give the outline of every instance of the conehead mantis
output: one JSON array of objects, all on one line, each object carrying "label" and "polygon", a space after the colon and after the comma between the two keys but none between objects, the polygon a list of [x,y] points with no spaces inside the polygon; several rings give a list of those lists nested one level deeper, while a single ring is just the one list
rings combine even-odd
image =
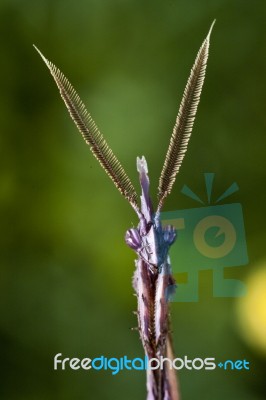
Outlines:
[{"label": "conehead mantis", "polygon": [[[127,231],[125,237],[126,244],[138,254],[135,263],[136,267],[133,278],[133,287],[137,296],[138,307],[137,312],[139,333],[145,353],[149,360],[164,357],[173,359],[173,352],[169,324],[169,300],[176,287],[175,281],[172,275],[169,254],[169,249],[176,239],[177,233],[175,228],[171,224],[163,228],[160,219],[160,213],[166,197],[170,194],[185,155],[192,130],[204,81],[209,50],[210,36],[215,20],[199,50],[186,85],[160,176],[158,190],[158,207],[154,209],[149,193],[149,182],[147,162],[144,157],[136,159],[141,188],[140,205],[138,203],[138,197],[134,187],[122,166],[107,143],[73,87],[60,70],[52,63],[34,46],[45,63],[54,79],[71,117],[94,155],[122,195],[127,199],[139,218],[138,226]],[[153,369],[147,370],[147,400],[180,400],[180,395],[175,372],[165,363],[163,369]]]}]

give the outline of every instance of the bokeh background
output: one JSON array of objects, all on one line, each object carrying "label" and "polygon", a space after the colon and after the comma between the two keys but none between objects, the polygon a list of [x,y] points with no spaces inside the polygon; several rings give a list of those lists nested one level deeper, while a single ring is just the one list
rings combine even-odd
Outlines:
[{"label": "bokeh background", "polygon": [[144,154],[148,160],[154,199],[159,175],[185,83],[197,51],[213,19],[218,18],[212,37],[207,77],[189,150],[171,196],[165,205],[165,210],[195,207],[195,202],[179,193],[185,183],[201,197],[206,196],[203,178],[203,172],[216,172],[214,196],[221,194],[235,180],[241,190],[230,197],[230,202],[240,202],[243,207],[249,256],[249,265],[233,269],[233,274],[246,282],[249,292],[245,299],[218,299],[212,297],[211,270],[200,274],[200,301],[196,303],[173,303],[172,316],[176,356],[214,357],[218,360],[247,359],[251,364],[251,371],[179,371],[183,399],[227,400],[265,400],[266,344],[265,172],[266,168],[265,151],[265,19],[266,5],[264,1],[216,0],[211,1],[147,0],[35,0],[0,0],[1,167],[0,175],[1,235],[0,261],[1,265],[0,296],[1,377],[0,396],[2,400],[145,399],[145,373],[124,371],[113,377],[110,371],[53,371],[53,356],[60,352],[66,357],[94,357],[102,354],[109,357],[139,357],[143,355],[137,332],[129,330],[136,325],[136,318],[131,312],[137,308],[131,284],[135,254],[123,243],[125,230],[137,223],[136,216],[91,155],[69,118],[52,79],[32,45],[36,44],[50,60],[60,67],[75,86],[104,135],[138,188],[135,157]]}]

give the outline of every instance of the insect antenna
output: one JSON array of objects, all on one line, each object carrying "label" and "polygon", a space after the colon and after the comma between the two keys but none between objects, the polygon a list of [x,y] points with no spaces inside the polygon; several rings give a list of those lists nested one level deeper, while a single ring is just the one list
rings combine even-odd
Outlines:
[{"label": "insect antenna", "polygon": [[45,58],[38,48],[34,46],[48,68],[60,92],[60,94],[67,108],[72,119],[86,142],[90,147],[93,154],[99,162],[105,171],[112,180],[119,191],[129,202],[137,213],[139,213],[139,208],[137,202],[137,194],[130,180],[122,166],[105,140],[95,123],[86,109],[84,104],[75,90],[63,73],[51,62]]},{"label": "insect antenna", "polygon": [[208,56],[209,48],[210,36],[215,20],[211,26],[209,32],[198,53],[185,88],[176,121],[170,141],[159,181],[158,194],[158,200],[159,200],[157,212],[159,212],[165,199],[170,193],[180,168],[187,149],[188,144],[191,134],[196,114],[204,81]]}]

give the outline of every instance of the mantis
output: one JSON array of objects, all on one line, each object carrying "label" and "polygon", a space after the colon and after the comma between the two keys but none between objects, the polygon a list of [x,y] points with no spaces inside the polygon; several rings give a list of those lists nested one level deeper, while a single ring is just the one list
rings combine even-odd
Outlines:
[{"label": "mantis", "polygon": [[[173,352],[170,328],[170,315],[169,301],[176,288],[176,284],[172,275],[169,254],[169,249],[176,239],[177,235],[176,229],[170,225],[163,227],[160,220],[160,213],[165,200],[171,191],[185,155],[193,126],[205,77],[209,50],[210,36],[215,20],[198,52],[187,82],[169,144],[159,181],[158,192],[158,207],[154,209],[149,193],[149,182],[147,162],[144,157],[136,159],[141,189],[140,206],[138,202],[138,197],[134,187],[122,166],[105,140],[79,96],[64,74],[35,47],[48,68],[60,92],[62,98],[72,119],[92,152],[121,194],[125,197],[136,213],[139,219],[138,227],[127,230],[125,237],[126,244],[134,250],[137,256],[133,278],[133,287],[136,293],[138,306],[137,307],[138,329],[146,357],[150,360],[159,360],[163,357],[173,360]],[[165,363],[161,369],[147,369],[147,400],[180,400],[180,393],[175,372]]]}]

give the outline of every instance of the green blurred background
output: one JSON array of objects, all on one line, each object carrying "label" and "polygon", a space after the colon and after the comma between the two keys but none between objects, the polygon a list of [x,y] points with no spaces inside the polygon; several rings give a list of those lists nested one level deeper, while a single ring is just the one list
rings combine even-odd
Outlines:
[{"label": "green blurred background", "polygon": [[171,196],[165,206],[165,210],[195,207],[195,203],[179,192],[185,183],[201,197],[206,196],[202,172],[216,172],[215,196],[220,194],[235,180],[241,190],[230,197],[230,202],[240,202],[243,206],[250,264],[233,270],[235,274],[252,286],[253,295],[243,300],[212,298],[211,272],[200,273],[200,301],[196,303],[176,303],[171,306],[176,356],[214,357],[218,360],[247,358],[251,363],[251,371],[181,371],[179,375],[183,399],[249,400],[265,399],[266,339],[266,281],[259,276],[265,269],[265,166],[265,21],[266,3],[262,1],[218,0],[209,1],[147,0],[38,0],[34,1],[0,0],[1,166],[0,202],[1,206],[1,300],[0,304],[1,370],[0,398],[6,400],[145,399],[145,373],[126,371],[112,377],[111,372],[73,371],[53,371],[53,356],[60,352],[66,357],[93,357],[103,354],[110,357],[141,357],[143,353],[137,333],[129,328],[136,326],[136,318],[131,312],[137,308],[130,281],[134,267],[134,254],[124,243],[124,231],[138,222],[132,209],[117,191],[79,136],[66,111],[48,71],[33,48],[33,43],[66,74],[81,96],[104,135],[137,187],[136,156],[144,154],[148,160],[153,194],[155,199],[158,178],[182,94],[192,63],[213,19],[218,18],[212,35],[207,77],[189,150]]}]

